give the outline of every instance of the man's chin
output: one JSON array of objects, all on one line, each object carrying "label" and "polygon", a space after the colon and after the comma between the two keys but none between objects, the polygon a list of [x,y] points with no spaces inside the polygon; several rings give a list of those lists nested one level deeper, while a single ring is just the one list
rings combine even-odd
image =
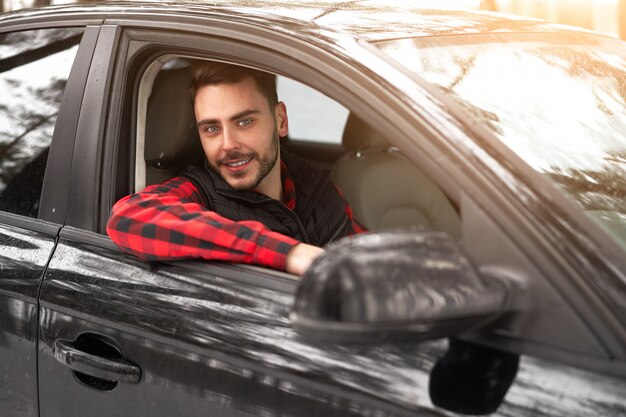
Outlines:
[{"label": "man's chin", "polygon": [[255,182],[254,179],[244,178],[232,178],[232,176],[224,178],[230,187],[237,191],[248,191],[254,189],[258,184],[258,182]]}]

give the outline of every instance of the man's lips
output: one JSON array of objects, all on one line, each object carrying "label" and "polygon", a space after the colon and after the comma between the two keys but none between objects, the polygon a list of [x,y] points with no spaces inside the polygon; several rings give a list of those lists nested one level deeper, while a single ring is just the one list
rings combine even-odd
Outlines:
[{"label": "man's lips", "polygon": [[233,160],[226,162],[225,162],[221,165],[225,166],[228,171],[233,172],[237,172],[242,170],[246,168],[250,162],[251,162],[252,158],[246,158],[248,159],[243,159]]},{"label": "man's lips", "polygon": [[226,163],[227,166],[232,167],[236,167],[241,166],[246,164],[251,160],[249,159],[242,159],[244,160],[233,161]]}]

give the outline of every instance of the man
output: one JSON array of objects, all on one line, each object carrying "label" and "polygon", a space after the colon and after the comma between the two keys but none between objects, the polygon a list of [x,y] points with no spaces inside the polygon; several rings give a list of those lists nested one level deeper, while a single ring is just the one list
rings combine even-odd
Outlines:
[{"label": "man", "polygon": [[329,178],[328,173],[295,156],[280,150],[280,137],[288,135],[288,119],[285,103],[277,101],[275,76],[243,67],[213,62],[204,62],[193,67],[191,91],[200,138],[206,158],[206,167],[188,167],[177,177],[158,185],[153,185],[136,194],[125,197],[114,205],[107,227],[108,236],[123,250],[146,260],[169,260],[195,258],[257,264],[301,275],[322,251],[322,247],[331,241],[363,230],[353,218],[351,209]]}]

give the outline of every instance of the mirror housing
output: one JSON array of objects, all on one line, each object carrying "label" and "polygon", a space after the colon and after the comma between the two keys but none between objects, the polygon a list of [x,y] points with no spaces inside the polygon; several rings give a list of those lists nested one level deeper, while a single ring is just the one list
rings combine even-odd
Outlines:
[{"label": "mirror housing", "polygon": [[290,317],[291,323],[300,335],[312,341],[339,343],[373,343],[391,340],[428,340],[451,336],[481,327],[497,318],[507,309],[511,291],[503,281],[492,277],[480,276],[454,240],[445,233],[413,227],[377,233],[366,233],[344,238],[328,246],[326,251],[316,259],[303,276]]}]

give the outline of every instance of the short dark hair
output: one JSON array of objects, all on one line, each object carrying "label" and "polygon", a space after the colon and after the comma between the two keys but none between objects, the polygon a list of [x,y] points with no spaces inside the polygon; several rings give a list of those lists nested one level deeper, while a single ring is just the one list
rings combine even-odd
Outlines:
[{"label": "short dark hair", "polygon": [[195,101],[195,96],[200,88],[207,85],[230,84],[238,83],[249,77],[252,79],[260,93],[265,96],[272,109],[278,102],[276,87],[276,79],[275,75],[265,72],[237,65],[213,61],[198,61],[190,67],[192,82],[191,80],[190,91],[192,101]]}]

